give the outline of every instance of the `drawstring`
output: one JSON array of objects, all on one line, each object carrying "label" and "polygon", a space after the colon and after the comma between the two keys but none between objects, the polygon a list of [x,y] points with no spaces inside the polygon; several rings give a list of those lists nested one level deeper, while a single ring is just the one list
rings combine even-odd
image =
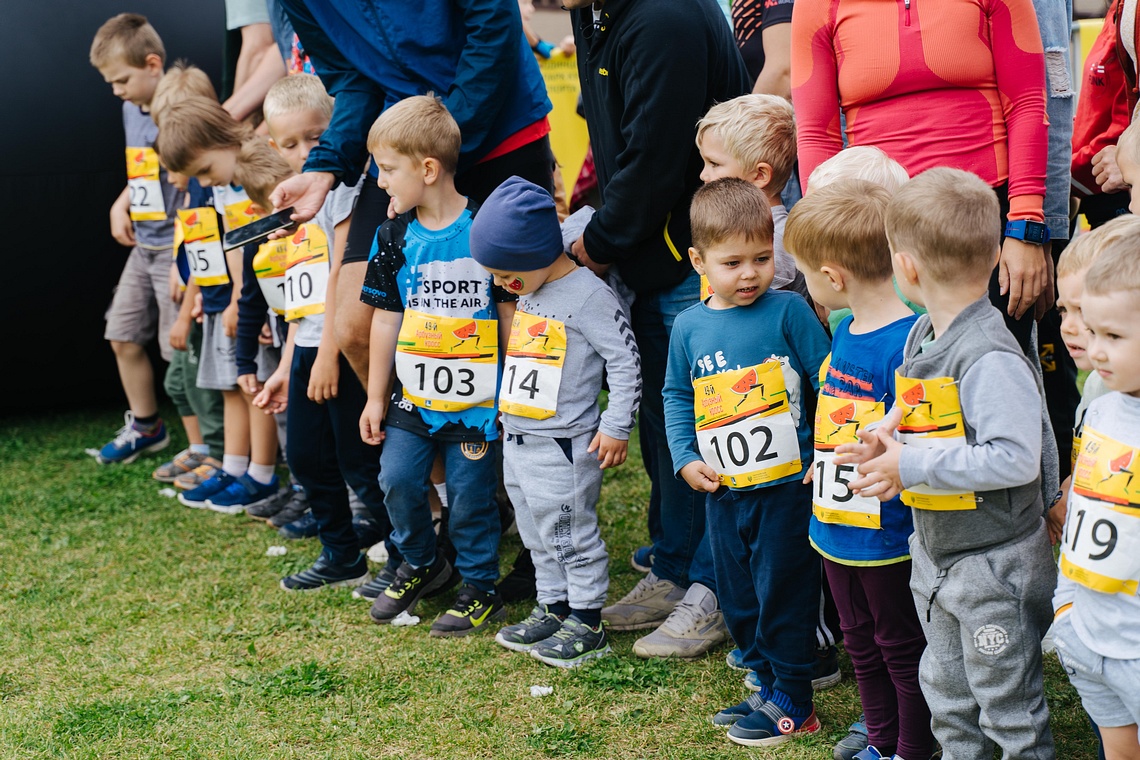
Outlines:
[{"label": "drawstring", "polygon": [[931,611],[937,595],[942,585],[948,574],[948,569],[940,569],[934,586],[928,599],[928,604],[926,612],[926,621],[931,623]]}]

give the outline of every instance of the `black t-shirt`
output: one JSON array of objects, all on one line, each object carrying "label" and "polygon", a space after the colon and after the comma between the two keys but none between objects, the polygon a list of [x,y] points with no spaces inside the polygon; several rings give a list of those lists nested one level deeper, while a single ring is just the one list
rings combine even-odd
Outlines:
[{"label": "black t-shirt", "polygon": [[793,5],[793,0],[732,0],[732,16],[735,37],[753,85],[764,66],[765,60],[762,38],[762,32],[765,28],[778,24],[791,22]]}]

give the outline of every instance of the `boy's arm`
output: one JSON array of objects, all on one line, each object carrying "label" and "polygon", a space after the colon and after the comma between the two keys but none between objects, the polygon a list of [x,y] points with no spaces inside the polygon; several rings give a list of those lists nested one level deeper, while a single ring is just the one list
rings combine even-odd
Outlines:
[{"label": "boy's arm", "polygon": [[[233,290],[230,305],[223,314],[223,320],[231,309],[235,323],[235,357],[239,376],[256,374],[256,360],[259,348],[259,337],[267,315],[268,307],[252,269],[252,261],[258,247],[255,243],[242,249],[236,249],[239,258],[239,265],[236,269],[240,276],[243,268],[247,270],[244,278],[234,280],[235,267],[231,264],[230,269]],[[226,253],[228,263],[235,251]]]},{"label": "boy's arm", "polygon": [[361,439],[366,443],[377,445],[384,440],[383,425],[389,401],[390,385],[398,336],[402,323],[403,313],[377,308],[373,314],[370,331],[368,384],[367,393],[368,398],[360,420]]},{"label": "boy's arm", "polygon": [[133,225],[129,211],[129,187],[125,187],[110,208],[110,223],[111,233],[116,242],[124,246],[133,247],[136,243]]},{"label": "boy's arm", "polygon": [[351,214],[335,226],[333,237],[333,249],[330,253],[330,268],[326,290],[324,320],[316,358],[311,372],[307,396],[318,404],[338,395],[339,377],[339,349],[335,333],[335,296],[339,274],[351,222]]},{"label": "boy's arm", "polygon": [[277,368],[257,394],[253,401],[254,405],[262,409],[268,414],[278,414],[286,411],[288,406],[289,386],[296,334],[300,324],[295,322],[289,325],[286,341],[282,348],[280,360]]},{"label": "boy's arm", "polygon": [[[579,309],[577,326],[589,344],[604,359],[606,377],[609,389],[608,404],[600,419],[599,430],[602,434],[621,441],[627,441],[636,422],[636,414],[640,403],[642,387],[640,354],[631,328],[617,297],[607,288],[596,290]],[[572,383],[574,378],[564,378]]]},{"label": "boy's arm", "polygon": [[[784,325],[785,339],[792,352],[793,368],[806,380],[810,381],[811,387],[817,396],[819,389],[819,371],[831,348],[831,342],[811,308],[802,298],[795,298],[791,302]],[[802,381],[801,386],[808,385]]]},{"label": "boy's arm", "polygon": [[684,329],[678,331],[676,322],[670,339],[666,373],[663,391],[666,436],[673,463],[674,474],[679,473],[684,466],[694,461],[703,461],[698,449],[695,429],[694,396],[691,374],[691,363],[685,343]]},{"label": "boy's arm", "polygon": [[179,350],[186,350],[188,338],[193,318],[193,313],[196,297],[200,290],[196,282],[191,278],[185,289],[175,322],[171,329],[170,340],[172,348]]}]

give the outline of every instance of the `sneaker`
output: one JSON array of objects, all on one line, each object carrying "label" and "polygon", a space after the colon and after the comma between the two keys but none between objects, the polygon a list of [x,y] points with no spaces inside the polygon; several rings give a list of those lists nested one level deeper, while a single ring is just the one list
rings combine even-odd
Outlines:
[{"label": "sneaker", "polygon": [[272,498],[247,507],[245,511],[248,517],[263,521],[267,521],[280,512],[290,500],[292,496],[292,489],[287,487],[278,491]]},{"label": "sneaker", "polygon": [[365,550],[385,540],[388,536],[382,531],[378,522],[369,515],[359,514],[352,514],[352,527],[358,539],[360,549]]},{"label": "sneaker", "polygon": [[776,746],[796,737],[816,733],[822,728],[813,708],[806,717],[793,718],[773,700],[765,701],[762,706],[748,715],[739,719],[729,728],[728,738],[735,743],[747,746]]},{"label": "sneaker", "polygon": [[316,537],[319,532],[318,524],[311,511],[307,511],[292,522],[285,525],[278,529],[278,534],[282,537],[289,540],[297,540]]},{"label": "sneaker", "polygon": [[853,756],[852,760],[890,760],[894,755],[883,756],[879,750],[872,745],[869,745]]},{"label": "sneaker", "polygon": [[814,690],[822,690],[830,688],[836,685],[841,681],[842,677],[838,661],[838,654],[836,646],[831,646],[825,649],[816,649],[816,659],[813,672],[812,686]]},{"label": "sneaker", "polygon": [[451,574],[451,566],[443,556],[437,553],[435,561],[429,566],[417,569],[404,561],[397,570],[395,581],[376,598],[369,613],[374,623],[386,624],[403,612],[414,614],[416,605],[424,595],[446,583]]},{"label": "sneaker", "polygon": [[632,567],[639,572],[647,573],[652,570],[654,555],[652,546],[641,546],[633,551],[630,562]]},{"label": "sneaker", "polygon": [[508,649],[519,652],[528,652],[539,642],[548,638],[561,628],[565,618],[551,613],[547,607],[539,605],[535,607],[527,617],[518,623],[503,628],[496,634],[495,641],[502,646]]},{"label": "sneaker", "polygon": [[396,566],[391,563],[384,566],[370,581],[354,589],[352,593],[353,597],[367,600],[372,602],[384,592],[396,580]]},{"label": "sneaker", "polygon": [[726,664],[731,668],[738,671],[747,673],[752,672],[744,663],[742,650],[735,648],[726,655]]},{"label": "sneaker", "polygon": [[191,508],[205,508],[209,498],[225,490],[236,479],[220,469],[216,474],[195,488],[183,491],[177,497],[180,503]]},{"label": "sneaker", "polygon": [[699,583],[693,583],[665,620],[655,631],[637,640],[633,646],[633,653],[642,658],[662,657],[669,658],[694,659],[705,655],[713,648],[727,642],[729,635],[716,596],[710,589]]},{"label": "sneaker", "polygon": [[116,434],[115,438],[100,449],[94,458],[101,464],[117,463],[128,464],[136,460],[144,453],[161,451],[169,444],[170,439],[164,424],[160,419],[148,433],[136,428],[133,412],[128,411],[124,416],[125,425]]},{"label": "sneaker", "polygon": [[506,619],[506,612],[501,600],[495,592],[485,592],[470,585],[463,585],[450,609],[441,616],[432,624],[429,634],[433,637],[462,637],[486,627],[492,620],[497,621]]},{"label": "sneaker", "polygon": [[861,752],[868,747],[868,734],[865,722],[865,717],[862,713],[856,722],[849,727],[847,735],[836,744],[833,750],[833,760],[852,760]]},{"label": "sneaker", "polygon": [[767,700],[759,693],[754,693],[749,695],[747,699],[736,705],[721,710],[712,717],[711,721],[715,726],[728,727],[761,708]]},{"label": "sneaker", "polygon": [[177,477],[191,472],[202,465],[208,457],[185,448],[171,460],[161,465],[153,471],[152,476],[155,480],[165,483],[174,483]]},{"label": "sneaker", "polygon": [[306,591],[329,587],[356,587],[368,582],[370,578],[366,558],[359,556],[356,562],[350,565],[342,565],[334,563],[326,552],[322,552],[310,568],[284,578],[280,582],[281,588],[287,591]]},{"label": "sneaker", "polygon": [[232,515],[245,513],[247,507],[259,506],[276,499],[280,488],[279,478],[275,474],[268,484],[259,483],[247,474],[243,474],[232,481],[226,489],[208,498],[206,502],[206,508],[219,513]]},{"label": "sneaker", "polygon": [[651,571],[625,596],[616,603],[602,610],[602,617],[611,629],[617,631],[639,630],[655,628],[663,622],[685,595],[685,590],[670,581],[660,579]]},{"label": "sneaker", "polygon": [[208,456],[202,464],[189,472],[176,476],[173,483],[176,488],[183,490],[191,490],[199,486],[222,471],[222,463],[218,460]]},{"label": "sneaker", "polygon": [[612,651],[607,639],[604,622],[595,629],[569,616],[561,625],[559,629],[548,638],[538,642],[531,648],[529,655],[548,665],[563,668],[571,668],[579,666],[592,659],[603,657]]},{"label": "sneaker", "polygon": [[309,512],[309,507],[306,492],[298,485],[293,485],[286,491],[288,498],[279,511],[268,519],[269,524],[276,528],[281,528],[294,522]]}]

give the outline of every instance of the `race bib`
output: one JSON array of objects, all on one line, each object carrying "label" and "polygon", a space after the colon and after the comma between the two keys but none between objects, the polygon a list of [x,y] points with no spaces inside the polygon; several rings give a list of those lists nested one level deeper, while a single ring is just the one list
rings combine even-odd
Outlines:
[{"label": "race bib", "polygon": [[301,226],[287,241],[287,261],[284,286],[285,300],[285,318],[289,321],[294,321],[306,316],[324,313],[330,266],[328,238],[318,224],[308,223]]},{"label": "race bib", "polygon": [[242,199],[238,201],[224,205],[226,224],[226,229],[232,230],[258,220],[262,215],[257,206],[242,192]]},{"label": "race bib", "polygon": [[700,275],[700,301],[705,301],[713,295],[714,293],[706,275]]},{"label": "race bib", "polygon": [[[896,406],[903,408],[903,416],[897,431],[899,440],[908,445],[920,448],[949,448],[967,445],[959,397],[955,379],[947,377],[921,380],[904,377],[896,372]],[[912,508],[939,511],[973,510],[977,508],[977,499],[973,492],[956,492],[937,489],[921,484],[901,492],[901,500]]]},{"label": "race bib", "polygon": [[284,315],[286,310],[285,279],[288,239],[276,239],[265,243],[260,246],[252,261],[252,267],[259,286],[270,309],[278,315]]},{"label": "race bib", "polygon": [[492,407],[497,387],[498,359],[497,320],[465,317],[439,317],[409,309],[405,311],[397,343],[395,362],[397,375],[402,384],[404,397],[419,407],[444,412],[459,411],[476,406]]},{"label": "race bib", "polygon": [[181,209],[176,212],[183,239],[183,246],[186,254],[190,275],[197,284],[203,287],[228,284],[230,280],[218,227],[218,219],[214,209],[206,207]]},{"label": "race bib", "polygon": [[814,432],[813,513],[820,522],[872,529],[880,528],[880,502],[877,498],[855,495],[849,485],[859,477],[854,464],[835,465],[835,448],[841,444],[858,442],[857,431],[884,418],[885,406],[882,402],[838,398],[821,393],[818,397]]},{"label": "race bib", "polygon": [[516,310],[513,320],[505,359],[503,381],[499,397],[499,407],[502,412],[538,420],[550,418],[556,414],[558,396],[567,346],[565,326],[561,321],[539,317]]},{"label": "race bib", "polygon": [[1071,471],[1075,471],[1078,458],[1081,446],[1081,439],[1085,412],[1081,412],[1081,416],[1073,430],[1071,451],[1070,456]]},{"label": "race bib", "polygon": [[790,403],[780,362],[771,360],[755,366],[700,378],[693,381],[696,430],[699,451],[704,461],[716,470],[723,485],[740,488],[762,484],[801,472],[802,466],[796,428],[790,410]]},{"label": "race bib", "polygon": [[160,168],[157,154],[151,147],[135,148],[127,147],[126,156],[129,199],[130,203],[130,216],[133,221],[161,221],[167,219],[164,199],[160,182]]},{"label": "race bib", "polygon": [[1074,471],[1063,536],[1060,569],[1065,576],[1090,589],[1103,593],[1136,595],[1140,586],[1140,482],[1133,484],[1134,472],[1140,458],[1140,450],[1103,435],[1091,428],[1085,426],[1077,464]]}]

